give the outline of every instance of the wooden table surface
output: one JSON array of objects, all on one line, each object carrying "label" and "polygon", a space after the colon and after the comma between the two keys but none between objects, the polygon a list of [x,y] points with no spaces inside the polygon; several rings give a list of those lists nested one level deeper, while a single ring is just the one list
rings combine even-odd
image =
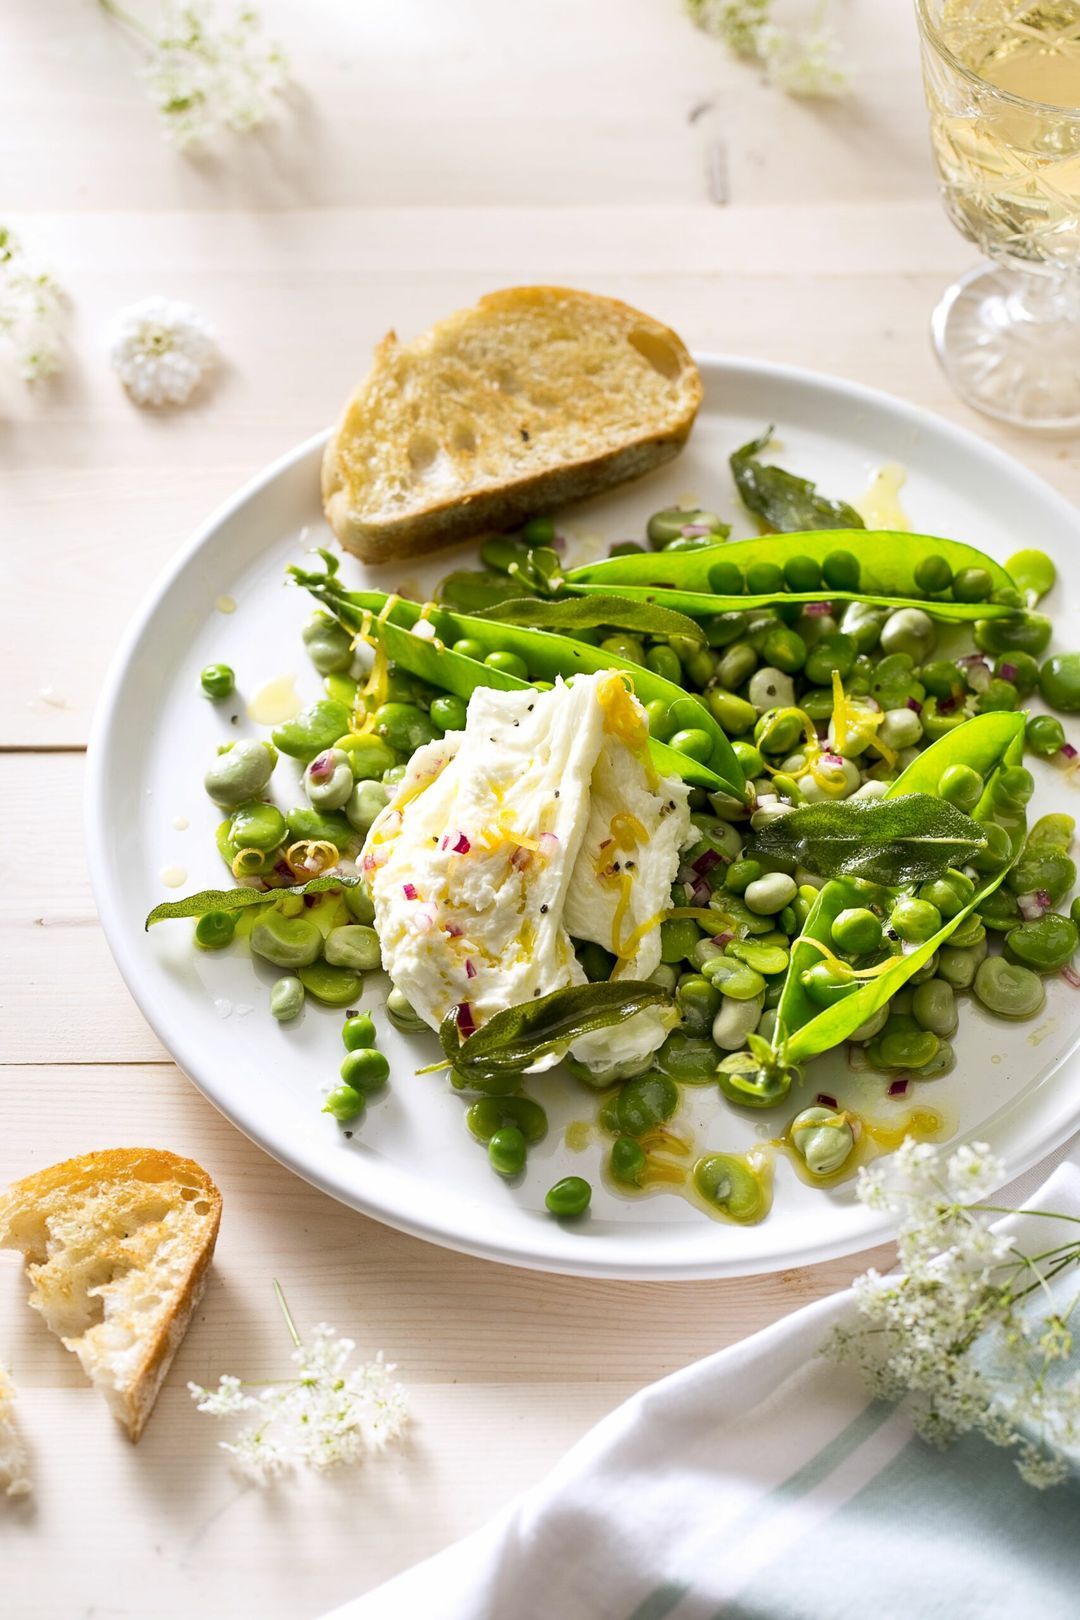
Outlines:
[{"label": "wooden table surface", "polygon": [[[335,1205],[252,1147],[182,1078],[134,1007],[112,963],[92,905],[81,839],[82,754],[100,680],[127,617],[186,536],[243,479],[330,419],[388,325],[407,335],[492,286],[560,280],[625,297],[675,325],[692,346],[802,364],[886,389],[983,433],[1076,497],[1080,491],[1077,441],[1034,440],[975,418],[949,393],[928,346],[927,315],[941,288],[972,256],[941,215],[930,169],[910,8],[856,0],[833,6],[858,68],[854,97],[838,105],[787,101],[690,26],[674,0],[551,0],[539,11],[493,0],[267,3],[263,12],[292,55],[298,89],[277,125],[196,160],[165,146],[137,81],[138,49],[90,0],[8,0],[0,46],[0,193],[7,223],[54,268],[71,295],[69,367],[34,390],[0,374],[0,520],[5,572],[0,778],[8,811],[1,888],[4,964],[0,1183],[76,1152],[127,1143],[158,1143],[201,1160],[222,1186],[226,1211],[211,1285],[142,1442],[131,1449],[69,1355],[29,1310],[16,1257],[0,1256],[0,1352],[17,1382],[37,1493],[27,1506],[0,1508],[0,1606],[13,1620],[134,1619],[258,1613],[266,1620],[307,1620],[464,1534],[545,1471],[585,1429],[638,1387],[847,1282],[868,1257],[743,1281],[661,1285],[600,1283],[517,1272],[431,1248]],[[183,1386],[231,1370],[254,1380],[278,1375],[288,1350],[270,1289],[279,1277],[301,1324],[324,1319],[399,1362],[417,1418],[409,1445],[369,1468],[262,1492],[238,1485]],[[212,391],[186,411],[156,414],[133,407],[106,366],[103,333],[114,310],[154,292],[189,299],[217,326],[228,363]]]}]

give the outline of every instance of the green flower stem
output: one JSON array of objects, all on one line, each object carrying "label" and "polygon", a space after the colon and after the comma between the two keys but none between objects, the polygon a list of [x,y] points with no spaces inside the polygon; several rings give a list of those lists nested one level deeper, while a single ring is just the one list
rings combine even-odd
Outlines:
[{"label": "green flower stem", "polygon": [[302,1341],[297,1329],[280,1284],[276,1278],[273,1281],[273,1289],[284,1318],[286,1325],[296,1349],[302,1348]]},{"label": "green flower stem", "polygon": [[111,0],[99,0],[99,4],[104,11],[118,21],[138,34],[151,45],[156,45],[156,39],[151,29],[139,19]]}]

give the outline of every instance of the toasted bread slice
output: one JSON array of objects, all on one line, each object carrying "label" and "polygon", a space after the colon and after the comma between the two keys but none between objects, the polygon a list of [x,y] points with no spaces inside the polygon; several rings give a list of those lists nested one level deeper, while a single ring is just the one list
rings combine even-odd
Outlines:
[{"label": "toasted bread slice", "polygon": [[27,1494],[33,1489],[28,1475],[25,1449],[16,1427],[14,1411],[15,1394],[14,1386],[4,1369],[0,1366],[0,1487],[9,1498]]},{"label": "toasted bread slice", "polygon": [[221,1197],[211,1177],[195,1162],[156,1149],[117,1149],[68,1160],[13,1184],[0,1199],[0,1246],[22,1250],[33,1289],[29,1300],[82,1365],[134,1442],[139,1438],[173,1357],[203,1293],[220,1221]]},{"label": "toasted bread slice", "polygon": [[403,346],[391,332],[379,345],[372,370],[351,399],[324,455],[322,484],[327,518],[341,544],[371,563],[417,554],[462,540],[511,529],[521,522],[650,471],[676,455],[690,432],[703,394],[699,373],[686,347],[671,329],[618,301],[560,287],[523,287],[492,293]]}]

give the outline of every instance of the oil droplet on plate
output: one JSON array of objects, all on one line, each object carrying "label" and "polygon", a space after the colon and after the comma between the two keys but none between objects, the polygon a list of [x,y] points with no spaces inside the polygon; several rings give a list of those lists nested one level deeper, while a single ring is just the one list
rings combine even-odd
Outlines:
[{"label": "oil droplet on plate", "polygon": [[184,884],[187,878],[186,870],[179,866],[168,866],[161,869],[159,876],[163,885],[170,888],[177,888]]},{"label": "oil droplet on plate", "polygon": [[218,612],[226,615],[230,615],[236,611],[237,604],[234,598],[230,595],[222,594],[216,600],[214,606]]},{"label": "oil droplet on plate", "polygon": [[865,494],[851,503],[870,530],[908,530],[911,526],[898,494],[907,481],[907,469],[896,462],[883,465],[875,473]]},{"label": "oil droplet on plate", "polygon": [[589,1121],[571,1121],[565,1128],[564,1138],[565,1144],[571,1151],[578,1152],[585,1150],[588,1146],[591,1139],[592,1130]]},{"label": "oil droplet on plate", "polygon": [[252,697],[247,706],[246,712],[249,719],[258,724],[271,726],[282,724],[294,718],[302,709],[302,701],[295,690],[295,674],[288,674],[271,681]]},{"label": "oil droplet on plate", "polygon": [[178,831],[183,831],[188,829],[190,825],[188,818],[181,816],[177,816],[173,818],[172,827]]}]

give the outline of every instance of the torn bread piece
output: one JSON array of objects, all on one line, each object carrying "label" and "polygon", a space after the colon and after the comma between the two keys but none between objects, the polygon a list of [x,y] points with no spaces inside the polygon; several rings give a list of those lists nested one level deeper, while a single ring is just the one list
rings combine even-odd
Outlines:
[{"label": "torn bread piece", "polygon": [[6,1371],[0,1365],[0,1486],[9,1498],[30,1494],[32,1487],[28,1472],[26,1451],[18,1431],[15,1418],[15,1386]]},{"label": "torn bread piece", "polygon": [[133,1441],[139,1438],[171,1362],[201,1298],[218,1232],[222,1200],[215,1183],[196,1162],[157,1149],[116,1149],[73,1158],[15,1183],[0,1198],[0,1246],[22,1251],[32,1287],[30,1302],[79,1361]]}]

